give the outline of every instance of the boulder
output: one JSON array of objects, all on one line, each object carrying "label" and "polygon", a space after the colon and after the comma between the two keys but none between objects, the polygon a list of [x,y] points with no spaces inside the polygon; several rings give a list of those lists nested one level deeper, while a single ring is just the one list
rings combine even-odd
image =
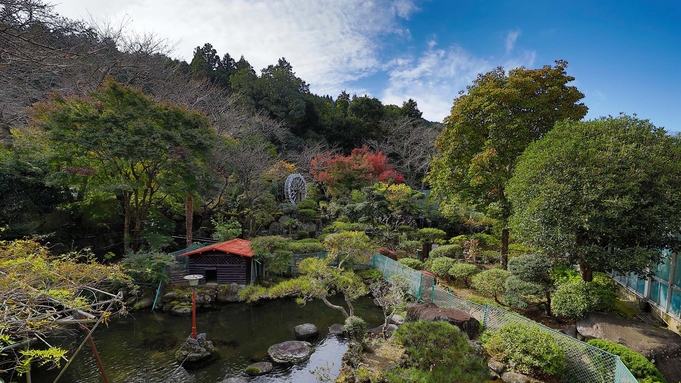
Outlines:
[{"label": "boulder", "polygon": [[308,340],[316,338],[320,334],[317,328],[314,324],[308,323],[295,326],[294,332],[296,339],[301,340]]},{"label": "boulder", "polygon": [[167,303],[175,300],[179,297],[178,293],[174,291],[170,291],[170,292],[165,293],[162,298],[163,303]]},{"label": "boulder", "polygon": [[145,296],[138,300],[133,306],[135,310],[138,310],[148,308],[152,306],[154,302],[154,297],[149,296]]},{"label": "boulder", "polygon": [[505,372],[501,375],[501,379],[506,383],[541,383],[541,381],[532,378],[522,374],[514,372]]},{"label": "boulder", "polygon": [[229,377],[231,378],[226,378],[220,383],[248,383],[248,381],[246,378],[238,377]]},{"label": "boulder", "polygon": [[205,333],[199,333],[195,339],[190,336],[183,344],[180,349],[176,351],[175,356],[177,361],[186,367],[188,364],[197,363],[210,359],[214,350],[212,342],[207,340]]},{"label": "boulder", "polygon": [[[375,335],[381,335],[383,332],[383,325],[373,328],[367,329],[367,333]],[[394,324],[389,324],[385,330],[386,336],[391,336],[393,332],[397,330],[398,326]]]},{"label": "boulder", "polygon": [[178,316],[190,316],[192,312],[192,308],[191,306],[181,305],[176,305],[178,306],[173,306],[170,310],[170,314]]},{"label": "boulder", "polygon": [[239,302],[240,300],[238,296],[239,291],[245,287],[243,285],[239,285],[234,283],[227,285],[220,285],[217,290],[217,296],[216,298],[218,302],[226,303],[227,302]]},{"label": "boulder", "polygon": [[399,326],[403,324],[405,320],[405,318],[400,315],[396,314],[394,314],[391,319],[391,323],[395,324],[395,325]]},{"label": "boulder", "polygon": [[273,367],[272,363],[268,362],[259,362],[249,365],[245,370],[247,374],[255,376],[262,375],[266,374],[272,371]]},{"label": "boulder", "polygon": [[268,354],[273,361],[277,363],[299,363],[308,360],[313,351],[312,345],[308,342],[304,341],[287,341],[270,346],[268,350]]},{"label": "boulder", "polygon": [[448,308],[441,308],[431,302],[415,305],[410,308],[407,313],[406,321],[417,321],[421,320],[428,321],[445,321],[453,325],[457,326],[460,330],[468,335],[469,339],[475,339],[478,334],[480,326],[478,320],[473,317],[469,314],[460,310]]},{"label": "boulder", "polygon": [[500,378],[501,376],[504,372],[506,368],[505,364],[502,362],[498,361],[494,359],[490,359],[487,364],[489,369],[494,373],[495,377],[496,377]]},{"label": "boulder", "polygon": [[336,324],[331,325],[329,328],[329,334],[336,335],[341,335],[345,333],[344,325],[336,323]]}]

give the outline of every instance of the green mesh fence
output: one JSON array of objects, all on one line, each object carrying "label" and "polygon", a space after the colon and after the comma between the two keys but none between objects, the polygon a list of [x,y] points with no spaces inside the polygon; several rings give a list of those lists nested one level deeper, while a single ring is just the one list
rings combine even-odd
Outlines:
[{"label": "green mesh fence", "polygon": [[394,275],[401,275],[410,281],[410,294],[422,301],[432,301],[440,307],[454,308],[467,312],[482,323],[485,328],[495,330],[508,323],[517,322],[523,322],[535,325],[548,331],[554,338],[564,351],[566,359],[566,367],[563,378],[567,383],[638,383],[636,379],[622,362],[618,356],[614,355],[519,315],[489,304],[481,305],[455,295],[451,291],[445,290],[435,286],[435,281],[431,278],[424,280],[423,274],[381,255],[374,255],[372,262],[373,267],[382,272],[384,279],[388,280]]}]

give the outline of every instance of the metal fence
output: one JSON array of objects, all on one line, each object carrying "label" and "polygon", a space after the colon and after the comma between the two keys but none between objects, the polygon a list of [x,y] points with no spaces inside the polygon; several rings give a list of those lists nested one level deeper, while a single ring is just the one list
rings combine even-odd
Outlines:
[{"label": "metal fence", "polygon": [[565,352],[566,366],[563,378],[567,383],[637,383],[637,379],[630,372],[618,356],[607,352],[519,315],[489,304],[481,305],[455,295],[449,290],[445,290],[436,286],[434,280],[425,280],[430,286],[424,286],[424,275],[420,272],[414,270],[384,256],[376,254],[372,259],[372,266],[382,272],[384,279],[388,280],[394,275],[400,275],[410,281],[409,293],[420,301],[430,301],[441,307],[454,308],[467,312],[482,323],[484,328],[494,330],[501,328],[504,324],[518,322],[532,324],[549,332]]}]

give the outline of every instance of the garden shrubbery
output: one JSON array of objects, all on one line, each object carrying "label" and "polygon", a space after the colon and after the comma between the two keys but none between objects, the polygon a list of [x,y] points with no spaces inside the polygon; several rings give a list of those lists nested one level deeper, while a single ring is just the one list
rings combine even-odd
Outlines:
[{"label": "garden shrubbery", "polygon": [[652,363],[642,355],[622,345],[608,341],[599,339],[591,339],[587,343],[608,352],[619,356],[622,361],[629,370],[639,381],[639,382],[644,381],[648,383],[668,383],[662,375],[653,363]]},{"label": "garden shrubbery", "polygon": [[394,334],[395,340],[405,348],[406,359],[401,365],[386,372],[386,380],[391,383],[407,383],[418,382],[429,383],[433,382],[446,383],[478,383],[489,379],[489,372],[482,359],[476,355],[474,348],[468,343],[468,337],[455,326],[441,321],[420,321],[416,322],[408,322],[398,328]]},{"label": "garden shrubbery", "polygon": [[454,259],[455,258],[463,258],[463,246],[456,244],[451,244],[449,245],[443,245],[435,248],[430,251],[429,256],[431,258],[438,258],[445,257]]},{"label": "garden shrubbery", "polygon": [[505,290],[505,283],[510,274],[508,271],[500,269],[490,269],[475,275],[471,278],[471,286],[482,295],[493,297],[496,302],[500,304],[499,298]]},{"label": "garden shrubbery", "polygon": [[423,262],[417,259],[409,258],[403,258],[398,261],[398,262],[402,264],[415,270],[421,270],[423,266]]},{"label": "garden shrubbery", "polygon": [[456,263],[455,259],[443,257],[441,258],[436,258],[432,260],[429,271],[430,271],[438,277],[448,279],[449,277],[449,271]]},{"label": "garden shrubbery", "polygon": [[560,376],[565,366],[565,357],[564,352],[551,333],[547,330],[540,328],[537,324],[517,322],[504,324],[499,330],[485,332],[481,338],[483,346],[488,353],[496,359],[509,365],[511,369],[524,374],[529,374],[533,376],[547,375]]},{"label": "garden shrubbery", "polygon": [[616,301],[616,287],[613,281],[605,275],[601,274],[594,274],[593,282],[585,282],[580,279],[567,281],[559,285],[557,289],[553,294],[551,304],[551,308],[554,314],[567,318],[580,318],[590,312],[599,311],[610,311],[614,308]]},{"label": "garden shrubbery", "polygon": [[471,279],[474,275],[480,273],[480,269],[476,265],[472,264],[464,263],[455,263],[448,271],[449,276],[456,282],[465,285],[466,287],[470,287]]}]

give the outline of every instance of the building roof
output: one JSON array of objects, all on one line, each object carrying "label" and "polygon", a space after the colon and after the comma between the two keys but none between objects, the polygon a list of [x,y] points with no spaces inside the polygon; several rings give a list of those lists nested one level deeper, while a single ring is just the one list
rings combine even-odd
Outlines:
[{"label": "building roof", "polygon": [[228,254],[233,254],[245,257],[252,258],[254,254],[250,245],[250,241],[238,238],[232,240],[214,244],[196,249],[180,255],[178,257],[188,256],[210,252],[222,252]]}]

